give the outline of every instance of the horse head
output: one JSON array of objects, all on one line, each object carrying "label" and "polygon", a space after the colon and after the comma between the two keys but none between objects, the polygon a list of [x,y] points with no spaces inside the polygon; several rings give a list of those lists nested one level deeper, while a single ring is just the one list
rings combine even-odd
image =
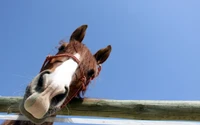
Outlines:
[{"label": "horse head", "polygon": [[20,110],[22,114],[29,118],[32,122],[36,123],[40,123],[44,122],[46,118],[50,116],[55,115],[57,111],[61,110],[72,98],[76,97],[80,97],[81,93],[85,92],[90,81],[97,77],[99,73],[101,68],[101,64],[105,62],[109,56],[111,51],[111,47],[109,44],[107,47],[103,48],[98,51],[93,55],[90,51],[82,42],[83,38],[84,38],[87,27],[87,25],[82,25],[75,30],[72,34],[70,38],[69,42],[63,42],[58,49],[58,53],[53,56],[48,56],[44,62],[40,72],[31,82],[27,87],[23,99],[22,103],[20,105]]}]

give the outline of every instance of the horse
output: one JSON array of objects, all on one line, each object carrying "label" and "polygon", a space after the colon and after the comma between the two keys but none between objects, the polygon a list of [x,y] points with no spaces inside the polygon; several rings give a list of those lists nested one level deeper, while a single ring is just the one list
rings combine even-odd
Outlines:
[{"label": "horse", "polygon": [[86,33],[87,25],[82,25],[73,32],[70,37],[69,42],[63,42],[58,48],[58,53],[52,56],[47,56],[44,62],[38,75],[37,74],[26,88],[24,96],[22,101],[20,104],[19,109],[21,114],[27,117],[31,121],[9,120],[5,121],[2,125],[33,125],[37,124],[44,125],[53,125],[53,122],[45,122],[45,119],[51,116],[56,116],[56,113],[66,106],[72,99],[77,98],[83,98],[83,96],[86,91],[89,84],[95,78],[99,75],[101,69],[101,65],[107,60],[111,52],[111,45],[108,46],[99,50],[93,55],[88,48],[82,42]]}]

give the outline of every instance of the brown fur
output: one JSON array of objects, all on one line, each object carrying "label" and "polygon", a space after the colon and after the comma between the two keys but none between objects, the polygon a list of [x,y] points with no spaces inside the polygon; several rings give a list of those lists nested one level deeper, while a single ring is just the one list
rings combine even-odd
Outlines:
[{"label": "brown fur", "polygon": [[[73,32],[70,38],[70,39],[69,43],[61,43],[63,44],[59,47],[58,52],[56,55],[65,53],[72,54],[79,53],[81,58],[80,61],[79,68],[78,68],[73,76],[71,85],[70,86],[70,90],[67,98],[69,99],[69,98],[73,96],[74,92],[76,92],[78,88],[82,85],[80,81],[80,79],[82,76],[81,72],[80,71],[80,67],[82,67],[84,75],[85,75],[86,79],[86,81],[90,81],[92,79],[90,78],[96,77],[98,73],[97,68],[98,65],[103,63],[108,57],[111,51],[111,47],[110,45],[105,48],[101,49],[93,56],[87,47],[83,44],[82,43],[83,37],[84,39],[85,32],[87,28],[87,25],[82,25]],[[60,64],[70,58],[68,57],[56,57],[52,59],[42,68],[41,72],[42,71],[47,69],[53,71],[60,65]],[[3,122],[3,125],[37,125],[29,121],[17,121],[19,120],[13,121],[8,121],[10,120]],[[46,122],[44,123],[40,124],[42,125],[51,125],[54,123]],[[76,96],[80,97],[81,91],[76,95]],[[84,91],[86,90],[81,90]]]}]

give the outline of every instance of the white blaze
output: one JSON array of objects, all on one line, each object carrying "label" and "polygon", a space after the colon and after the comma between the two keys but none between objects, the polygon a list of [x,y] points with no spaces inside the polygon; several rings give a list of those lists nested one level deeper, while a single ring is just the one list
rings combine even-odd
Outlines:
[{"label": "white blaze", "polygon": [[[77,62],[70,58],[70,59],[64,62],[54,70],[55,71],[49,74],[45,74],[45,82],[44,80],[45,89],[44,91],[40,93],[36,92],[26,99],[25,103],[24,104],[25,109],[36,118],[41,119],[47,112],[50,106],[51,99],[55,96],[57,95],[65,92],[65,87],[69,88],[72,78],[72,77],[76,70],[78,66]],[[74,56],[78,59],[80,59],[80,56],[77,52]]]},{"label": "white blaze", "polygon": [[[65,86],[69,88],[71,80],[72,80],[72,77],[76,70],[78,66],[77,62],[76,62],[72,59],[70,57],[70,59],[64,62],[59,66],[55,69],[55,71],[48,75],[47,78],[49,82],[47,83],[53,84],[53,85],[62,87],[63,90]],[[74,55],[78,60],[80,58],[80,56],[78,53]]]}]

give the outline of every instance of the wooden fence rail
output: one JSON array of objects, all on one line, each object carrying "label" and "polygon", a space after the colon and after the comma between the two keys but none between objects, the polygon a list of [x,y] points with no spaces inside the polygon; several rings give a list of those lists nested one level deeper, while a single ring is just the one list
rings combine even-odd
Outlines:
[{"label": "wooden fence rail", "polygon": [[[73,100],[67,107],[58,113],[58,114],[63,115],[68,115],[89,116],[108,117],[119,118],[133,119],[142,120],[185,120],[200,121],[200,101],[155,101],[133,100],[116,100],[94,99],[87,99],[87,98],[83,100],[77,99]],[[22,99],[22,97],[0,97],[0,112],[8,112],[17,113],[19,112],[18,107],[18,106]]]}]

